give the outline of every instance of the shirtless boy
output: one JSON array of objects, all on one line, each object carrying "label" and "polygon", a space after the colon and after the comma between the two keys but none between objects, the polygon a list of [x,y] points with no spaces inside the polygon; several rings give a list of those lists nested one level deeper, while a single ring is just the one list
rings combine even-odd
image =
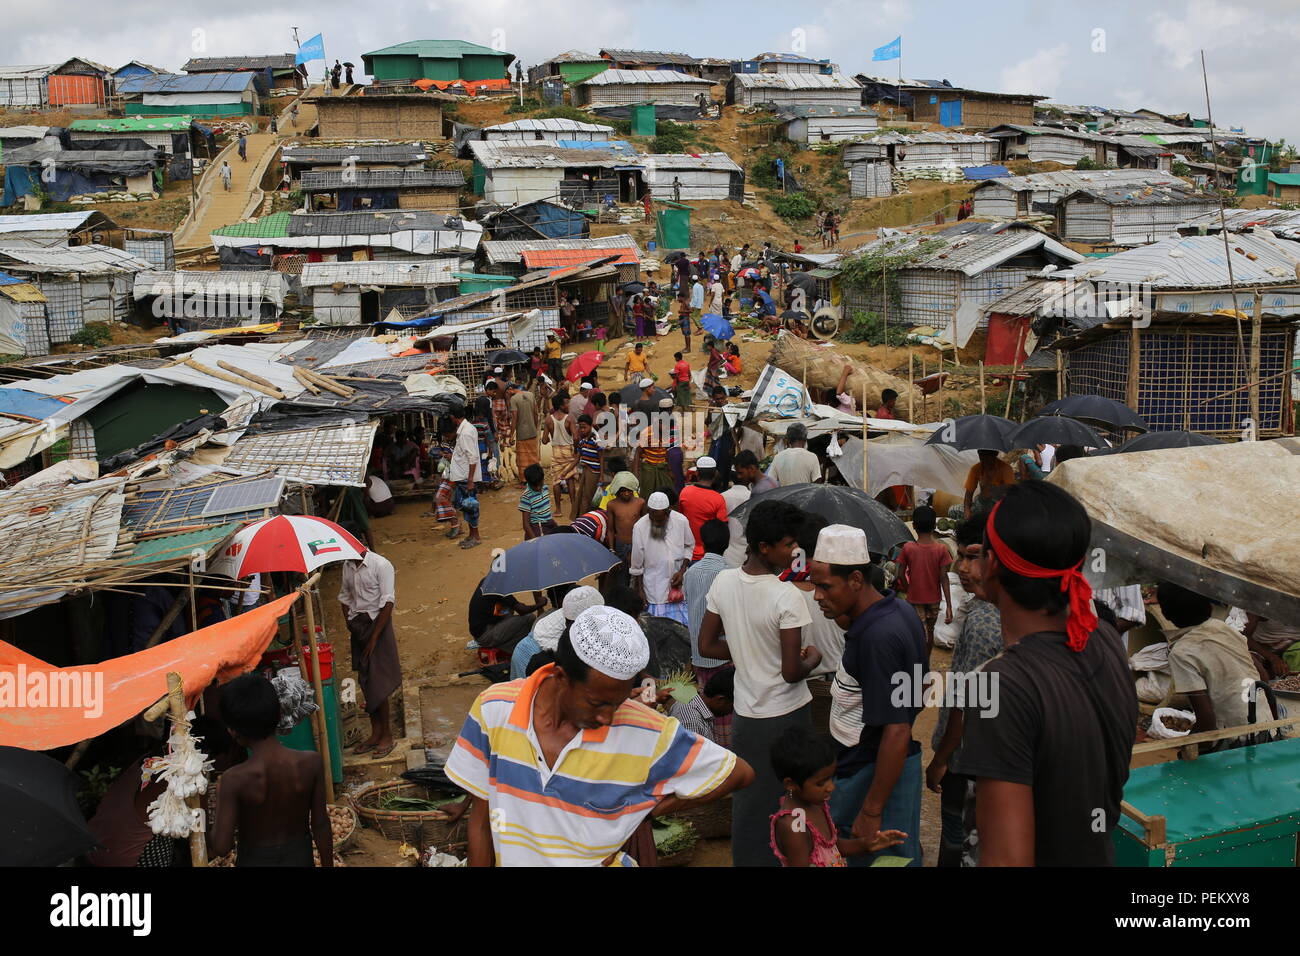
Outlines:
[{"label": "shirtless boy", "polygon": [[625,565],[630,565],[633,527],[645,513],[645,500],[637,495],[632,488],[622,487],[607,505],[607,510],[612,520],[611,534],[614,551]]}]

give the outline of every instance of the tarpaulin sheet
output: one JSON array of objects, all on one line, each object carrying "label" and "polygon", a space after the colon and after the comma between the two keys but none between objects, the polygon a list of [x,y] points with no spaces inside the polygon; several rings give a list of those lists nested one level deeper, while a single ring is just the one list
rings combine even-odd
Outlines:
[{"label": "tarpaulin sheet", "polygon": [[[217,624],[139,652],[81,668],[54,668],[0,641],[0,744],[31,750],[44,750],[71,745],[100,735],[144,712],[168,692],[167,673],[180,673],[187,702],[191,702],[215,680],[223,683],[254,668],[278,631],[278,620],[300,596],[296,591],[273,602]],[[83,699],[76,707],[5,706],[4,687],[24,675],[28,694],[34,683],[54,687],[72,673],[88,675],[92,687],[102,680],[95,708],[87,708]],[[87,678],[77,678],[79,685]]]},{"label": "tarpaulin sheet", "polygon": [[43,420],[66,406],[71,401],[20,388],[0,389],[0,415],[36,421]]},{"label": "tarpaulin sheet", "polygon": [[1169,580],[1214,599],[1289,624],[1300,625],[1300,540],[1292,531],[1300,526],[1300,442],[1292,438],[1119,454],[1069,460],[1053,470],[1048,480],[1076,496],[1093,520],[1093,549],[1102,548],[1105,562],[1087,561],[1085,571],[1095,587]]},{"label": "tarpaulin sheet", "polygon": [[30,167],[9,165],[5,169],[4,190],[0,205],[12,205],[24,196],[34,193],[38,186],[54,200],[64,201],[75,195],[93,194],[122,188],[114,184],[120,177],[100,174],[86,175],[61,166],[54,170],[53,181],[41,181],[41,166]]},{"label": "tarpaulin sheet", "polygon": [[[978,461],[978,451],[961,452],[946,446],[924,444],[923,440],[897,435],[887,439],[871,441],[868,452],[868,494],[874,497],[887,488],[898,485],[913,485],[920,488],[930,488],[959,496],[963,495],[965,478],[971,466]],[[862,487],[862,443],[859,437],[848,437],[841,454],[834,461],[846,483],[855,488]]]}]

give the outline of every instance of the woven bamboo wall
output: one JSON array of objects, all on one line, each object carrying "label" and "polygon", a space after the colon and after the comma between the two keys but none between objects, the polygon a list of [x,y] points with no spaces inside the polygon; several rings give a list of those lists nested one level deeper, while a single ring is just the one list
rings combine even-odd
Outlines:
[{"label": "woven bamboo wall", "polygon": [[410,102],[397,102],[381,98],[367,102],[365,97],[341,97],[337,100],[321,99],[316,101],[321,139],[376,139],[389,140],[443,138],[441,105],[437,100],[424,99],[413,95]]}]

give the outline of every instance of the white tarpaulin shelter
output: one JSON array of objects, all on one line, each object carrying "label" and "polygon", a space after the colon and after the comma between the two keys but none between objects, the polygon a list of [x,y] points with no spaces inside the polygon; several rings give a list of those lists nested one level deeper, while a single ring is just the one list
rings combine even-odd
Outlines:
[{"label": "white tarpaulin shelter", "polygon": [[1086,507],[1093,522],[1093,557],[1084,568],[1095,587],[1168,580],[1226,604],[1252,611],[1268,619],[1300,626],[1300,550],[1294,530],[1300,527],[1300,439],[1284,439],[1137,452],[1071,460],[1055,468],[1048,479],[1072,494]]},{"label": "white tarpaulin shelter", "polygon": [[[868,494],[874,497],[887,488],[897,485],[910,485],[942,491],[959,496],[964,493],[964,482],[969,469],[978,459],[977,451],[959,451],[947,446],[925,444],[923,439],[901,434],[891,434],[870,442],[868,454]],[[856,488],[862,487],[862,440],[858,437],[849,437],[835,463],[847,483]]]}]

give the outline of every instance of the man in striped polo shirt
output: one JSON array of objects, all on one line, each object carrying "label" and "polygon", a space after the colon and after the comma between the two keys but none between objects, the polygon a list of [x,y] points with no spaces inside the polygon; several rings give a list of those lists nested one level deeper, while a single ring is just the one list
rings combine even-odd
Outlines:
[{"label": "man in striped polo shirt", "polygon": [[527,679],[498,684],[482,692],[472,707],[445,769],[450,778],[474,797],[469,818],[469,866],[627,866],[633,863],[620,849],[648,815],[659,816],[723,797],[751,782],[755,773],[747,763],[708,740],[684,729],[679,722],[629,698],[650,659],[648,641],[633,618],[609,606],[596,606],[581,612],[560,637],[556,663],[544,666]]},{"label": "man in striped polo shirt", "polygon": [[571,520],[576,519],[579,514],[592,507],[592,501],[603,470],[603,450],[594,432],[592,420],[588,415],[584,414],[577,419],[578,435],[575,445],[577,460],[576,492],[572,505]]}]

